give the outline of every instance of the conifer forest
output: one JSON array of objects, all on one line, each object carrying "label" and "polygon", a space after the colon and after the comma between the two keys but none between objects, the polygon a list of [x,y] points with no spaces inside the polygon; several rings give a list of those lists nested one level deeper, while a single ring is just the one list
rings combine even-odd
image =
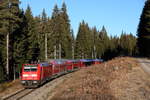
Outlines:
[{"label": "conifer forest", "polygon": [[97,59],[102,58],[100,59],[108,60],[118,56],[139,56],[150,57],[150,49],[149,45],[150,41],[150,0],[147,0],[143,9],[140,19],[139,25],[137,31],[137,37],[131,33],[127,33],[124,31],[122,31],[121,36],[110,36],[107,30],[104,25],[100,30],[94,26],[90,26],[87,21],[82,20],[79,24],[78,31],[76,36],[71,26],[69,16],[67,12],[67,6],[64,2],[60,8],[56,5],[54,5],[53,11],[51,16],[48,16],[44,8],[43,11],[39,16],[33,16],[31,6],[30,8],[29,4],[26,10],[22,10],[19,6],[21,2],[18,0],[1,0],[0,3],[0,82],[7,80],[12,80],[18,77],[21,69],[22,64],[26,63],[39,62],[47,61],[49,59]]}]

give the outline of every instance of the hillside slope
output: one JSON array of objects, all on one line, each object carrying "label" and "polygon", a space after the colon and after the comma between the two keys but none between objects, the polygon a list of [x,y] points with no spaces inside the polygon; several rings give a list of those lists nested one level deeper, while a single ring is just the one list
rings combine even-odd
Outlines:
[{"label": "hillside slope", "polygon": [[53,92],[49,94],[49,100],[150,100],[150,95],[149,97],[150,91],[150,79],[148,75],[140,68],[138,63],[136,59],[127,57],[123,57],[121,58],[116,58],[108,62],[90,67],[82,69],[81,70],[76,72],[66,79],[61,85],[57,86]]}]

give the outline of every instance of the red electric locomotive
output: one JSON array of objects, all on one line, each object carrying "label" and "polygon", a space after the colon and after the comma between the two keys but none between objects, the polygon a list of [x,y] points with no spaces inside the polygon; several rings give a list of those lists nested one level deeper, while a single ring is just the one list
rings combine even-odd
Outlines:
[{"label": "red electric locomotive", "polygon": [[32,64],[24,64],[22,68],[21,79],[21,83],[26,87],[36,87],[42,84],[47,80],[49,80],[52,74],[52,65],[49,64],[45,62],[46,63]]},{"label": "red electric locomotive", "polygon": [[67,73],[66,62],[63,60],[51,60],[49,63],[45,62],[46,63],[32,64],[24,64],[22,68],[21,81],[22,84],[26,87],[36,87],[53,78],[55,78],[59,76]]}]

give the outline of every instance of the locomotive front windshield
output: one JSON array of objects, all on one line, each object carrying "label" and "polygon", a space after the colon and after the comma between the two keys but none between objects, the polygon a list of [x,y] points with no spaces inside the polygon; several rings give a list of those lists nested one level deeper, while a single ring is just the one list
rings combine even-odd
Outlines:
[{"label": "locomotive front windshield", "polygon": [[37,65],[24,65],[24,71],[26,72],[35,71],[33,72],[37,71]]}]

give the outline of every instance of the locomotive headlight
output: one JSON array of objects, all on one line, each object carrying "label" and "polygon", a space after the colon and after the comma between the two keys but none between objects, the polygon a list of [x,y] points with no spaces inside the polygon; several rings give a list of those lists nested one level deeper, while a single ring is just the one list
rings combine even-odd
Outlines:
[{"label": "locomotive headlight", "polygon": [[37,77],[37,74],[33,74],[30,76],[34,77]]},{"label": "locomotive headlight", "polygon": [[38,81],[34,81],[32,82],[36,84],[37,82]]},{"label": "locomotive headlight", "polygon": [[23,77],[28,77],[30,75],[27,74],[23,74]]},{"label": "locomotive headlight", "polygon": [[26,83],[24,82],[26,81],[21,81],[22,84]]}]

